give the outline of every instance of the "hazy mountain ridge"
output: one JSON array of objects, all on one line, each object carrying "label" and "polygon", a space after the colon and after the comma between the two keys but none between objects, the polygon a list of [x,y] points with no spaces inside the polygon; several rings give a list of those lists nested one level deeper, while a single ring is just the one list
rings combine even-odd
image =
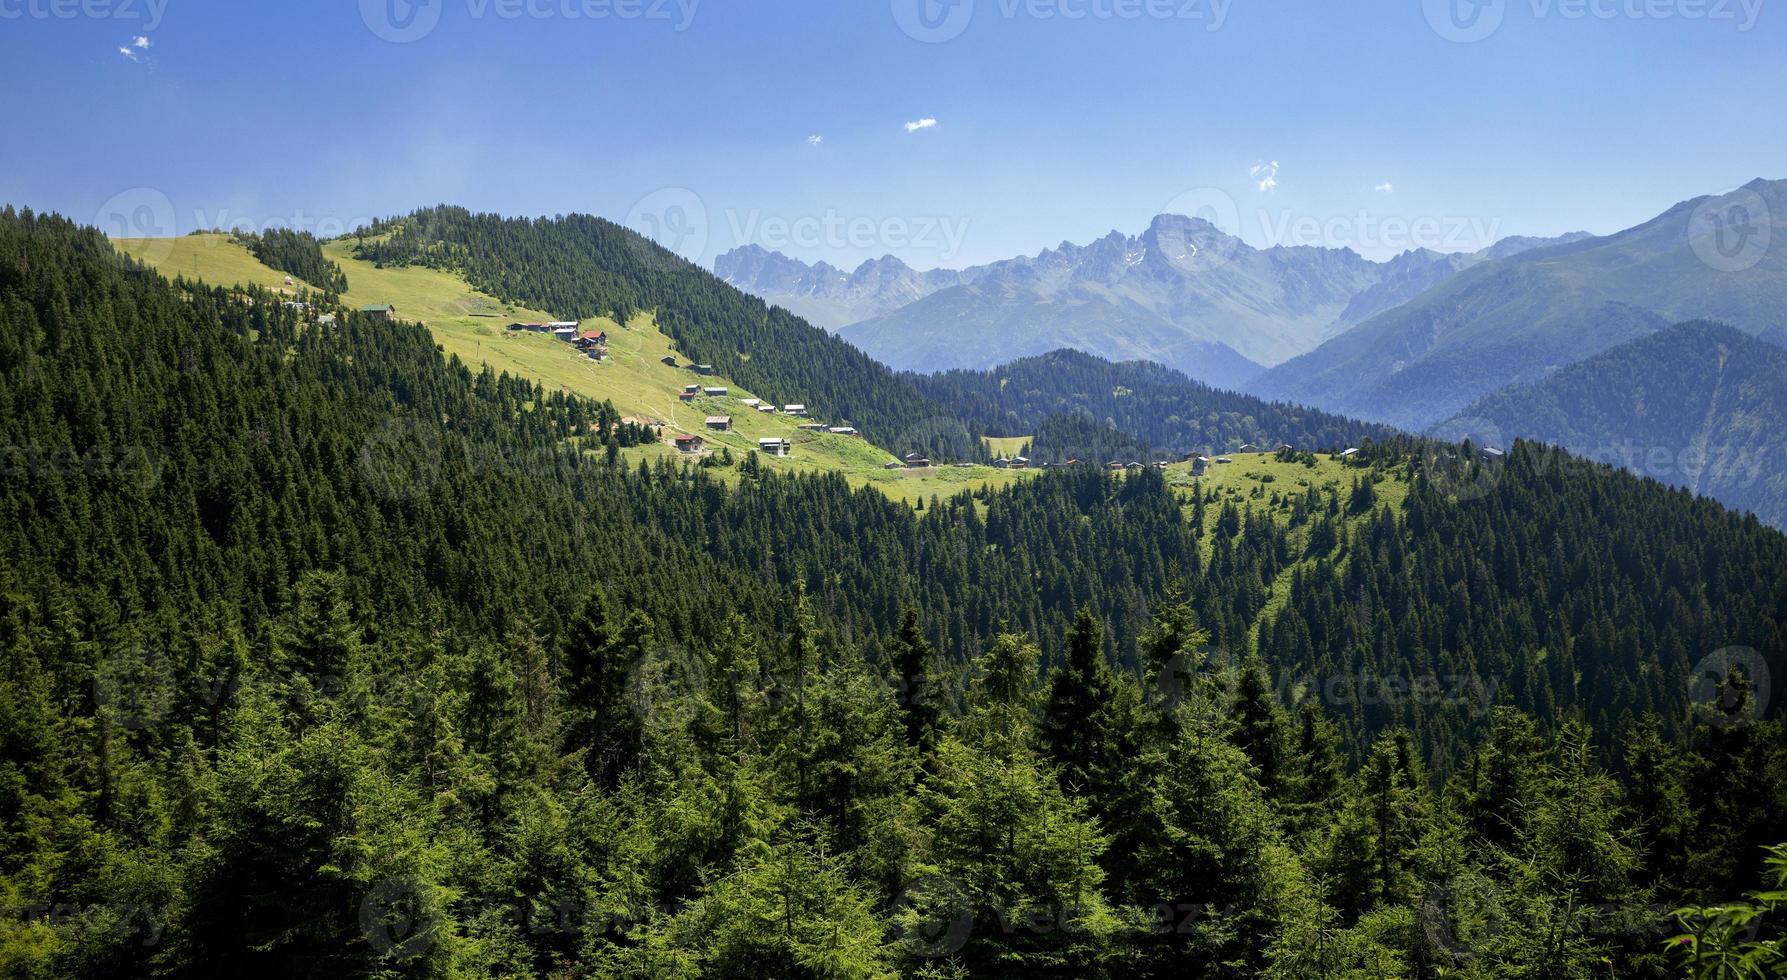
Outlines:
[{"label": "hazy mountain ridge", "polygon": [[945,288],[973,280],[973,272],[942,269],[919,272],[892,255],[866,261],[849,273],[823,260],[811,265],[754,244],[730,250],[715,259],[713,272],[730,285],[790,310],[813,324],[834,332],[847,324],[895,310]]},{"label": "hazy mountain ridge", "polygon": [[[1529,384],[1560,368],[1686,319],[1716,319],[1772,341],[1787,337],[1787,230],[1787,182],[1759,180],[1729,194],[1686,201],[1643,224],[1616,234],[1527,251],[1470,267],[1405,304],[1371,318],[1307,354],[1278,366],[1247,385],[1254,394],[1302,402],[1418,430],[1461,411],[1473,400],[1511,384]],[[1718,221],[1728,216],[1746,221],[1742,231],[1764,247],[1732,259],[1721,258]]]},{"label": "hazy mountain ridge", "polygon": [[1776,527],[1787,527],[1787,453],[1780,436],[1787,428],[1787,351],[1721,323],[1700,321],[1675,325],[1608,350],[1555,372],[1537,384],[1510,387],[1472,403],[1459,417],[1437,426],[1434,433],[1447,438],[1496,430],[1505,436],[1535,439],[1715,498],[1730,507],[1749,510]]},{"label": "hazy mountain ridge", "polygon": [[[1308,350],[1365,318],[1395,306],[1478,262],[1484,257],[1413,249],[1385,263],[1371,262],[1350,249],[1309,246],[1254,248],[1200,219],[1161,214],[1138,236],[1114,232],[1081,246],[1068,241],[1039,253],[966,269],[919,273],[892,257],[869,262],[848,276],[823,261],[813,266],[752,245],[730,251],[715,261],[716,273],[732,284],[828,326],[844,321],[840,334],[886,363],[905,370],[981,369],[1067,347],[1116,360],[1152,360],[1219,387],[1238,387],[1269,365]],[[1493,247],[1509,253],[1570,239],[1513,239]]]},{"label": "hazy mountain ridge", "polygon": [[881,317],[845,327],[843,336],[894,366],[914,370],[981,368],[1067,346],[1119,360],[1144,359],[1172,366],[1209,383],[1232,386],[1243,382],[1263,364],[1275,363],[1312,346],[1352,297],[1377,281],[1380,267],[1349,250],[1302,246],[1255,249],[1201,219],[1162,214],[1139,236],[1114,232],[1083,246],[1067,242],[1032,257],[1009,260],[976,271],[978,288],[952,287]]},{"label": "hazy mountain ridge", "polygon": [[1593,236],[1586,232],[1574,232],[1553,238],[1519,236],[1503,239],[1480,251],[1472,253],[1440,253],[1425,249],[1411,250],[1391,259],[1380,282],[1356,296],[1330,328],[1326,337],[1335,336],[1360,323],[1404,304],[1462,271],[1487,261],[1510,257],[1532,250],[1570,244]]}]

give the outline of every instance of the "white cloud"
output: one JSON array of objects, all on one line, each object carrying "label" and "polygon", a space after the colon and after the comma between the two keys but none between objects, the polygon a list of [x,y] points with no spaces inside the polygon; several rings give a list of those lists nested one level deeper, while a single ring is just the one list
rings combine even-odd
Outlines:
[{"label": "white cloud", "polygon": [[1378,193],[1385,194],[1393,193],[1395,189],[1394,183],[1386,181],[1374,187],[1374,191]]},{"label": "white cloud", "polygon": [[938,119],[927,117],[918,120],[905,123],[905,130],[909,133],[915,132],[936,127],[938,124]]},{"label": "white cloud", "polygon": [[1250,176],[1255,181],[1260,192],[1273,192],[1278,186],[1277,176],[1279,169],[1279,164],[1276,160],[1269,163],[1257,164],[1250,169]]},{"label": "white cloud", "polygon": [[134,36],[128,45],[121,46],[118,50],[121,55],[134,62],[140,60],[138,52],[148,50],[153,42],[146,36]]},{"label": "white cloud", "polygon": [[822,145],[824,141],[823,136],[815,134],[808,137],[806,141],[809,145],[816,146]]},{"label": "white cloud", "polygon": [[136,36],[132,42],[132,46],[141,49],[147,49],[151,47],[151,40],[146,36]]}]

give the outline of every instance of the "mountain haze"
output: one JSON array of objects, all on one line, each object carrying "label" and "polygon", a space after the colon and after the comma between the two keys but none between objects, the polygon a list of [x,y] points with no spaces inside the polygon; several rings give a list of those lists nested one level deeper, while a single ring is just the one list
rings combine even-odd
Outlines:
[{"label": "mountain haze", "polygon": [[824,261],[810,265],[752,244],[731,250],[715,258],[714,273],[728,284],[783,307],[815,325],[834,331],[851,323],[888,313],[946,288],[973,281],[977,271],[938,269],[920,273],[892,255],[864,262],[850,274]]},{"label": "mountain haze", "polygon": [[716,259],[716,273],[733,285],[826,325],[885,363],[904,370],[985,369],[1019,358],[1068,347],[1115,360],[1146,360],[1168,365],[1206,383],[1235,388],[1270,365],[1304,352],[1365,319],[1398,305],[1487,258],[1566,240],[1510,239],[1478,254],[1449,254],[1417,248],[1384,263],[1370,262],[1349,249],[1297,246],[1256,249],[1201,219],[1161,214],[1138,236],[1113,233],[1084,246],[1067,242],[1038,254],[965,269],[917,272],[891,256],[865,263],[849,275],[823,261],[812,266],[753,245],[735,249]]},{"label": "mountain haze", "polygon": [[[1787,231],[1787,182],[1759,180],[1729,194],[1686,201],[1643,224],[1618,234],[1529,251],[1469,268],[1409,302],[1370,319],[1307,354],[1276,367],[1249,384],[1248,390],[1263,397],[1291,400],[1421,430],[1462,410],[1473,400],[1511,384],[1533,383],[1552,371],[1683,320],[1710,318],[1777,342],[1787,341]],[[1720,254],[1720,223],[1728,223],[1726,246],[1745,246],[1730,260]]]},{"label": "mountain haze", "polygon": [[945,290],[889,315],[845,328],[843,336],[894,366],[909,369],[986,368],[1003,361],[1068,346],[1119,360],[1154,360],[1215,384],[1235,384],[1259,365],[1274,364],[1313,346],[1354,296],[1378,282],[1382,269],[1349,250],[1306,247],[1255,249],[1202,219],[1162,214],[1136,237],[1114,232],[1083,247],[1068,242],[1034,256],[994,264],[969,285]]},{"label": "mountain haze", "polygon": [[1439,253],[1428,249],[1410,250],[1388,261],[1380,282],[1356,296],[1326,332],[1325,340],[1376,315],[1400,306],[1462,271],[1487,261],[1509,257],[1534,249],[1576,242],[1593,236],[1585,232],[1575,232],[1554,238],[1514,237],[1503,239],[1478,252]]}]

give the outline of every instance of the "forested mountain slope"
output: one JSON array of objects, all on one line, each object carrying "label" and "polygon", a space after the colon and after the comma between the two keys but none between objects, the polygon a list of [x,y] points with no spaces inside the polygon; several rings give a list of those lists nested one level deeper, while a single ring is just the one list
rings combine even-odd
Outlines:
[{"label": "forested mountain slope", "polygon": [[232,236],[247,248],[259,260],[267,266],[283,271],[321,290],[338,295],[346,292],[350,286],[342,268],[323,255],[320,242],[311,233],[275,228],[259,233],[238,233]]},{"label": "forested mountain slope", "polygon": [[609,221],[585,215],[532,220],[506,218],[443,205],[364,229],[358,256],[380,264],[416,263],[456,271],[477,287],[504,300],[546,309],[563,318],[608,316],[625,323],[634,311],[651,311],[685,357],[714,366],[722,374],[778,403],[802,402],[829,418],[848,419],[875,444],[895,448],[914,443],[939,458],[970,459],[977,453],[974,441],[937,408],[864,353],[787,312],[747,295],[643,237]]},{"label": "forested mountain slope", "polygon": [[[1148,362],[1114,363],[1073,350],[1061,350],[983,371],[952,371],[931,375],[908,375],[912,384],[995,437],[1032,434],[1051,415],[1078,415],[1115,429],[1147,446],[1176,454],[1230,452],[1247,443],[1264,448],[1286,443],[1306,449],[1342,450],[1370,440],[1394,437],[1396,430],[1293,405],[1274,403],[1204,385],[1171,368]],[[1070,451],[1066,454],[1092,459],[1090,454]]]},{"label": "forested mountain slope", "polygon": [[[782,438],[793,444],[790,455],[759,460],[762,467],[779,472],[843,472],[853,485],[873,486],[895,499],[910,501],[1023,478],[1023,474],[984,466],[889,470],[882,468],[895,455],[914,450],[877,446],[863,438],[801,429],[802,424],[849,425],[849,418],[761,413],[749,402],[758,395],[722,373],[702,374],[676,351],[650,314],[640,312],[624,324],[607,317],[583,320],[583,330],[606,332],[605,357],[592,361],[585,352],[550,335],[506,329],[510,324],[552,321],[551,313],[506,303],[471,286],[458,274],[415,265],[378,267],[353,257],[351,239],[322,245],[324,258],[353,272],[351,289],[338,298],[348,309],[396,307],[398,319],[425,324],[439,350],[480,372],[484,367],[533,382],[547,393],[561,392],[611,404],[624,416],[662,422],[661,442],[623,448],[622,455],[631,463],[668,457],[687,461],[695,457],[679,453],[671,441],[682,433],[704,437],[705,452],[723,462],[729,452],[735,459],[757,449],[761,438]],[[282,301],[327,300],[283,284],[284,275],[259,263],[233,236],[202,234],[173,239],[130,239],[113,241],[119,249],[165,273],[220,286],[255,285],[283,294]],[[679,397],[688,384],[727,389],[725,395],[700,395],[685,402]],[[730,415],[733,425],[724,433],[706,427],[707,416]],[[737,470],[715,465],[708,473],[730,479]]]},{"label": "forested mountain slope", "polygon": [[[634,432],[607,406],[443,360],[424,328],[345,313],[328,326],[270,294],[168,283],[65,220],[0,211],[0,568],[0,895],[16,916],[0,934],[0,967],[21,976],[664,976],[888,977],[949,971],[1034,976],[1406,974],[1468,959],[1498,973],[1544,969],[1666,976],[1653,904],[1731,895],[1758,884],[1759,845],[1787,837],[1782,732],[1740,700],[1709,716],[1692,680],[1716,650],[1743,644],[1782,668],[1787,538],[1690,495],[1523,445],[1487,467],[1456,446],[1390,441],[1349,466],[1354,488],[1297,484],[1341,463],[1280,461],[1285,477],[1203,486],[1176,473],[1114,478],[1087,468],[912,510],[832,476],[785,477],[744,469],[734,487],[689,469],[613,465]],[[1523,925],[1470,933],[1463,946],[1417,925],[1463,876]],[[1430,676],[1453,696],[1387,695],[1377,682]]]},{"label": "forested mountain slope", "polygon": [[1787,350],[1727,326],[1705,321],[1681,324],[1625,344],[1557,372],[1537,384],[1513,387],[1478,400],[1438,430],[1495,428],[1506,434],[1540,440],[1717,499],[1731,508],[1751,511],[1778,528],[1787,524]]}]

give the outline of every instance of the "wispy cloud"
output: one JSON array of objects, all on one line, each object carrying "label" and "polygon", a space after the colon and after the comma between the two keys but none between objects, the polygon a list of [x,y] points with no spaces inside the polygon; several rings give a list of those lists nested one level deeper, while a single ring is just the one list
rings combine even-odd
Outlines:
[{"label": "wispy cloud", "polygon": [[1250,169],[1250,176],[1255,181],[1259,191],[1264,193],[1274,191],[1278,185],[1277,176],[1280,165],[1276,160],[1271,162],[1257,164]]},{"label": "wispy cloud", "polygon": [[907,133],[911,133],[936,127],[938,124],[938,119],[927,117],[918,120],[905,123],[904,127]]},{"label": "wispy cloud", "polygon": [[823,144],[824,140],[822,135],[815,134],[808,137],[806,141],[810,146],[818,146]]},{"label": "wispy cloud", "polygon": [[134,36],[128,44],[117,49],[121,55],[134,62],[140,60],[139,54],[151,48],[153,42],[146,36]]},{"label": "wispy cloud", "polygon": [[1386,181],[1375,186],[1373,191],[1383,194],[1389,194],[1395,192],[1395,187],[1393,183]]}]

